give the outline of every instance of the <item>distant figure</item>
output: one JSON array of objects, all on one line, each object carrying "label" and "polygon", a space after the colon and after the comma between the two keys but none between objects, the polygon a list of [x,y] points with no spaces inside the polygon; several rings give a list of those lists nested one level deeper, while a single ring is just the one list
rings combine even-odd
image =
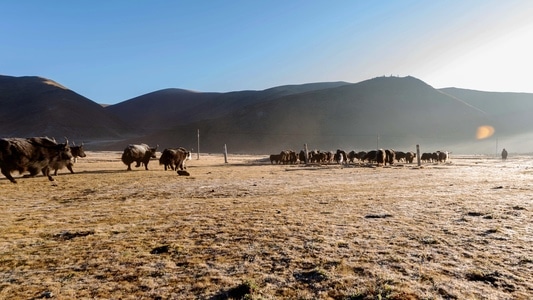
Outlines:
[{"label": "distant figure", "polygon": [[508,153],[506,149],[505,148],[502,150],[501,157],[502,155],[502,160],[506,160],[508,155]]}]

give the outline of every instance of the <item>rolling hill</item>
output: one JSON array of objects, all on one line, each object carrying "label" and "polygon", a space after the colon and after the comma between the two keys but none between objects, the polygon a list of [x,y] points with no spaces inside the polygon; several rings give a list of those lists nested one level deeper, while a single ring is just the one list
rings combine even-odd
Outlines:
[{"label": "rolling hill", "polygon": [[151,136],[146,136],[147,140],[163,140],[165,135],[192,149],[196,142],[196,128],[201,132],[201,143],[204,148],[220,150],[226,144],[235,151],[250,152],[273,153],[282,149],[301,149],[305,142],[312,148],[332,150],[337,148],[350,149],[372,149],[376,147],[399,148],[414,148],[416,144],[422,143],[432,148],[449,147],[453,144],[467,142],[474,137],[477,127],[488,122],[486,114],[452,97],[446,95],[415,78],[388,78],[383,77],[369,80],[359,83],[288,95],[265,102],[248,105],[216,119],[204,120],[164,130]]},{"label": "rolling hill", "polygon": [[491,119],[500,134],[507,135],[511,135],[518,132],[523,133],[528,131],[532,128],[533,122],[533,98],[531,94],[525,93],[515,93],[487,92],[454,88],[441,89],[445,93],[461,99],[485,112]]},{"label": "rolling hill", "polygon": [[168,126],[183,125],[202,120],[218,118],[249,105],[257,104],[288,95],[340,86],[348,84],[343,82],[333,82],[331,83],[323,83],[283,86],[273,88],[262,91],[244,91],[224,93],[202,93],[179,89],[164,89],[147,94],[107,107],[105,109],[131,127],[140,127],[147,132],[155,130],[168,128]]},{"label": "rolling hill", "polygon": [[[46,78],[0,76],[0,136],[26,136],[45,135],[59,137],[67,136],[70,140],[83,141],[89,150],[122,150],[126,144],[144,142],[161,148],[182,146],[190,149],[197,148],[199,130],[201,152],[221,152],[225,143],[232,153],[275,153],[285,149],[301,149],[306,142],[311,149],[334,150],[338,148],[364,150],[378,148],[413,149],[418,143],[424,151],[443,149],[460,153],[493,153],[495,140],[520,148],[520,152],[531,152],[533,148],[523,142],[533,124],[529,118],[533,105],[533,94],[492,93],[452,88],[437,90],[415,77],[379,77],[357,83],[333,82],[282,86],[260,91],[240,91],[225,93],[204,93],[174,88],[155,91],[117,104],[104,107]],[[486,140],[475,140],[476,129],[483,124],[496,127],[496,135]]]},{"label": "rolling hill", "polygon": [[72,91],[49,79],[31,76],[23,77],[0,76],[0,136],[5,137],[47,136],[62,140],[66,135],[71,141],[114,140],[127,135],[129,131],[126,125],[109,113],[100,105]]}]

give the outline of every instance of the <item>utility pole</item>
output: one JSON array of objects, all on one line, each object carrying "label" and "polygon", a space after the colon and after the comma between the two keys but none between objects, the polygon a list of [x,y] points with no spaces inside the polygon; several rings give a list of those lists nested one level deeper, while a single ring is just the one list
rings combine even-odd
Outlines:
[{"label": "utility pole", "polygon": [[201,159],[200,158],[200,131],[201,130],[197,129],[197,160]]}]

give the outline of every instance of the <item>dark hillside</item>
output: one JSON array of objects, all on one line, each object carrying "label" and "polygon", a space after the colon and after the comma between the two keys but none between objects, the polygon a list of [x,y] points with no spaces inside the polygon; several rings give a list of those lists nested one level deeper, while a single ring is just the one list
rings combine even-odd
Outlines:
[{"label": "dark hillside", "polygon": [[289,85],[272,88],[262,91],[242,91],[223,93],[206,93],[196,92],[180,89],[164,89],[147,94],[113,105],[106,107],[107,111],[132,127],[142,129],[144,133],[199,121],[217,118],[247,106],[267,101],[287,95],[345,85],[345,82],[333,82],[329,83],[318,83],[298,85]]},{"label": "dark hillside", "polygon": [[489,92],[452,88],[440,89],[443,92],[461,99],[470,104],[486,112],[494,122],[493,124],[499,136],[513,135],[519,133],[523,133],[530,132],[533,128],[533,95],[525,93],[511,93]]},{"label": "dark hillside", "polygon": [[0,76],[0,136],[6,137],[47,136],[58,138],[66,136],[73,141],[85,141],[97,139],[115,139],[127,133],[127,129],[125,125],[106,112],[100,105],[72,91],[49,79],[38,77],[22,77]]},{"label": "dark hillside", "polygon": [[[166,89],[143,95],[121,103],[104,107],[48,79],[37,77],[20,77],[0,76],[0,137],[49,136],[59,138],[66,136],[72,141],[85,142],[91,150],[122,150],[126,144],[144,142],[161,148],[181,146],[198,149],[197,131],[200,130],[200,151],[205,152],[221,152],[225,143],[232,153],[272,153],[287,149],[300,150],[306,142],[311,149],[334,150],[338,148],[361,150],[373,149],[377,147],[414,150],[416,143],[428,152],[443,149],[461,153],[493,153],[498,141],[521,152],[533,152],[533,143],[524,143],[532,134],[533,94],[492,93],[455,89],[437,90],[420,80],[412,77],[380,77],[353,84],[338,82],[280,86],[261,91],[240,91],[224,93],[204,93],[178,89]],[[491,125],[496,128],[496,134],[488,139],[478,141],[475,136],[477,128],[482,125]]]},{"label": "dark hillside", "polygon": [[184,145],[195,145],[197,127],[201,132],[201,142],[205,151],[219,151],[225,143],[235,151],[266,153],[288,148],[300,149],[305,142],[311,147],[326,150],[334,150],[339,147],[346,149],[372,149],[376,147],[412,148],[419,143],[432,147],[448,147],[454,143],[473,141],[477,127],[488,122],[488,117],[480,111],[437,90],[415,78],[381,77],[355,84],[345,85],[338,87],[289,95],[266,102],[249,105],[217,119],[199,121],[185,126],[177,126],[172,130],[165,130],[146,139],[162,139],[167,135],[174,141],[181,140]]}]

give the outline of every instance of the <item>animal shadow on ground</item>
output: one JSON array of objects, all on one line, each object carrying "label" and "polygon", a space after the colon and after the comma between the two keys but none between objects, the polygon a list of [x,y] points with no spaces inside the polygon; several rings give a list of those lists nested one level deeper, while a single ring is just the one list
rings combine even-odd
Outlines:
[{"label": "animal shadow on ground", "polygon": [[246,296],[251,296],[254,292],[254,285],[248,282],[246,282],[241,284],[237,286],[221,292],[208,299],[213,300],[219,300],[240,299],[245,299]]}]

